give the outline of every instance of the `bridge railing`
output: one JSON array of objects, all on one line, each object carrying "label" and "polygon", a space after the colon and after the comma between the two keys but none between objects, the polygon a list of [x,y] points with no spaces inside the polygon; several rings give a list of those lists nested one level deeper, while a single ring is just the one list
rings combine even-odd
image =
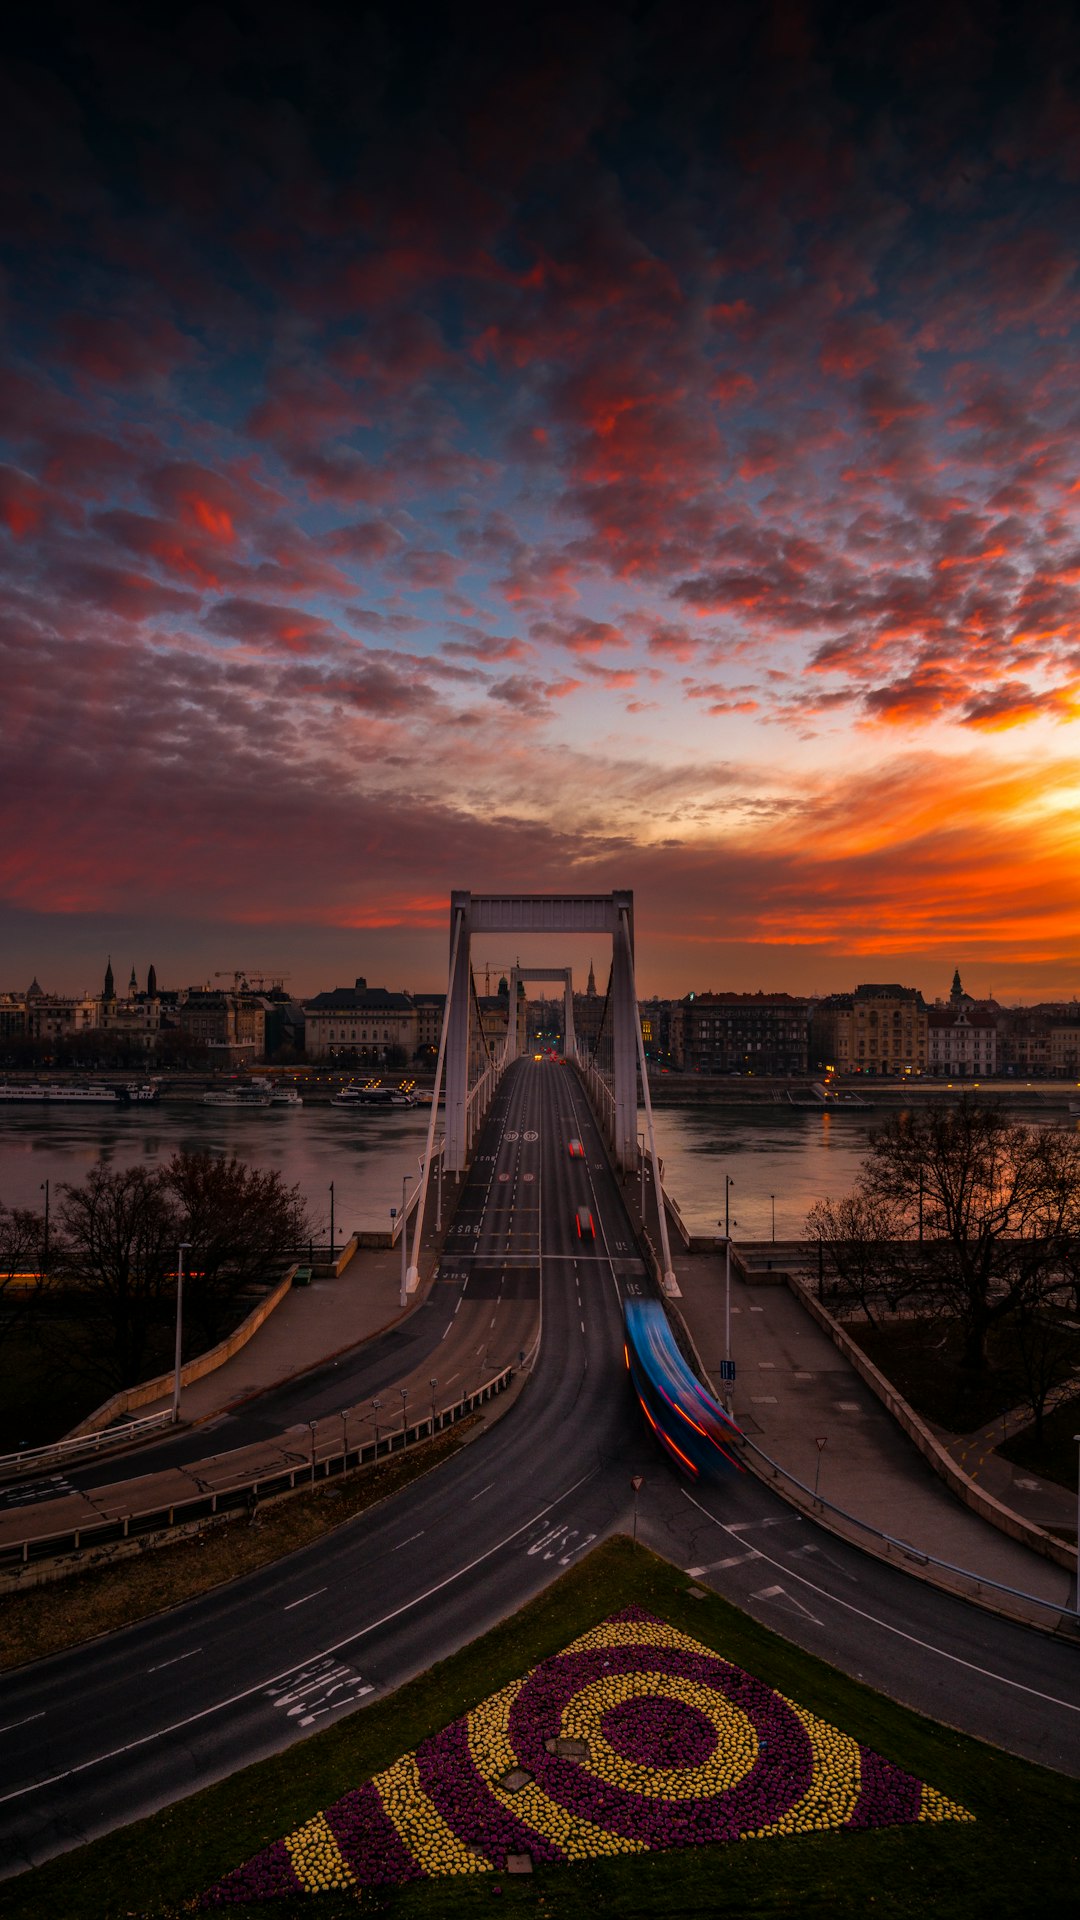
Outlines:
[{"label": "bridge railing", "polygon": [[[23,1570],[93,1549],[163,1535],[237,1512],[253,1512],[258,1502],[281,1497],[410,1449],[454,1425],[505,1390],[515,1378],[517,1369],[510,1365],[456,1401],[403,1428],[399,1427],[357,1447],[333,1446],[320,1458],[316,1452],[262,1474],[248,1475],[212,1492],[195,1492],[185,1498],[133,1508],[123,1514],[59,1530],[46,1530],[0,1548],[0,1583],[9,1590],[20,1583]],[[64,1565],[53,1578],[76,1570]]]},{"label": "bridge railing", "polygon": [[138,1442],[158,1430],[172,1424],[171,1408],[133,1421],[12,1453],[0,1455],[0,1479],[15,1479],[53,1464],[71,1464],[86,1457]]}]

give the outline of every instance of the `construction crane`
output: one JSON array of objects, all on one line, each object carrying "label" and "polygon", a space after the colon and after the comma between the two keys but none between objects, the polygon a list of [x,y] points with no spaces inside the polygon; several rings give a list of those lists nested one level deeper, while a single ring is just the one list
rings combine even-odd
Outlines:
[{"label": "construction crane", "polygon": [[499,975],[506,975],[508,979],[511,969],[504,964],[495,963],[488,960],[483,963],[485,987],[485,997],[491,997],[491,977],[493,969]]},{"label": "construction crane", "polygon": [[215,978],[231,978],[233,982],[233,992],[239,992],[242,985],[256,992],[264,992],[268,983],[272,987],[280,985],[292,975],[288,972],[252,972],[247,969],[215,970]]}]

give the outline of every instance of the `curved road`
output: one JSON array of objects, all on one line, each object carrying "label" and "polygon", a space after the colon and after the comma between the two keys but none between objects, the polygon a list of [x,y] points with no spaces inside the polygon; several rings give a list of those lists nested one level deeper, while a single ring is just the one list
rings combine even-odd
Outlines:
[{"label": "curved road", "polygon": [[[630,1475],[645,1474],[638,1529],[645,1541],[790,1639],[930,1715],[1065,1771],[1080,1774],[1080,1666],[1075,1647],[986,1616],[836,1542],[745,1474],[703,1491],[679,1482],[642,1428],[623,1371],[619,1292],[644,1281],[617,1186],[575,1076],[551,1063],[522,1062],[505,1077],[480,1145],[454,1267],[474,1301],[523,1303],[539,1288],[544,1325],[538,1363],[522,1397],[491,1432],[399,1496],[283,1562],[161,1617],[0,1679],[0,1869],[9,1874],[195,1790],[391,1688],[488,1628],[630,1515]],[[593,1211],[596,1243],[578,1241],[573,1214],[582,1205]],[[584,1141],[585,1159],[569,1158],[568,1138]]]}]

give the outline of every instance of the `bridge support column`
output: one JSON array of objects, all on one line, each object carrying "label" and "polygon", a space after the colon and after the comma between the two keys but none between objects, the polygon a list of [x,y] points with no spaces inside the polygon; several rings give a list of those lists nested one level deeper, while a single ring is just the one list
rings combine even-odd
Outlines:
[{"label": "bridge support column", "polygon": [[632,1171],[637,1163],[637,1032],[639,1019],[635,989],[633,935],[633,896],[630,891],[611,895],[616,917],[613,933],[612,982],[614,1125],[613,1150],[618,1168],[624,1173]]},{"label": "bridge support column", "polygon": [[471,894],[466,891],[454,891],[451,896],[451,955],[454,956],[454,935],[460,921],[460,932],[450,980],[447,1025],[445,1117],[445,1168],[457,1174],[465,1170],[468,1156],[467,1102],[469,1067],[469,1035],[471,1004],[470,982],[471,970]]}]

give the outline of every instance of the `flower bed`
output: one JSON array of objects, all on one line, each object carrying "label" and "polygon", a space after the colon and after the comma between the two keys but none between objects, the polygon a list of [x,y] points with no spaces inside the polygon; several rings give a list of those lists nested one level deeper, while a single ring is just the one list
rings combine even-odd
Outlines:
[{"label": "flower bed", "polygon": [[528,1855],[535,1864],[810,1831],[973,1819],[966,1810],[681,1632],[633,1606],[611,1617],[515,1682],[221,1880],[202,1897],[204,1908],[238,1904],[282,1894],[505,1869],[508,1855]]}]

